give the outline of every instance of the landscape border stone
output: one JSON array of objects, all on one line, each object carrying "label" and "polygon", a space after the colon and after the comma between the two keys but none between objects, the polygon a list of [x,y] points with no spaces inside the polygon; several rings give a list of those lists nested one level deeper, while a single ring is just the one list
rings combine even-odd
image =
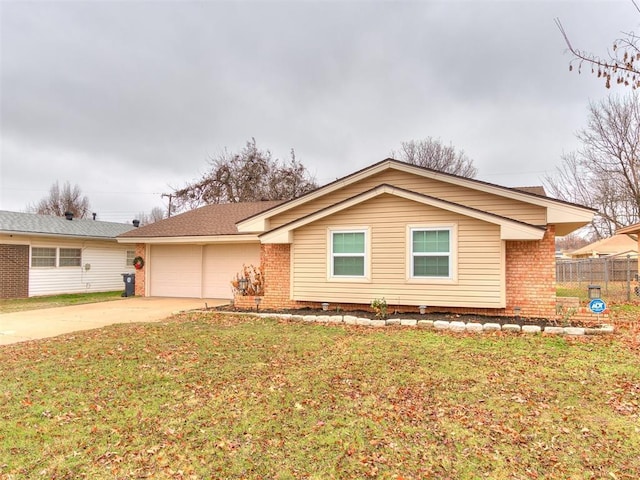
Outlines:
[{"label": "landscape border stone", "polygon": [[509,324],[501,324],[494,322],[482,323],[478,321],[471,322],[439,320],[422,320],[395,318],[385,320],[364,318],[351,315],[328,315],[324,314],[314,315],[304,315],[280,313],[256,312],[220,311],[222,313],[240,315],[251,315],[266,318],[276,318],[294,321],[312,323],[341,324],[374,327],[378,328],[390,326],[395,327],[418,327],[426,329],[449,330],[456,332],[492,332],[501,331],[513,333],[533,334],[540,333],[552,335],[580,336],[589,335],[600,335],[613,334],[615,330],[613,325],[606,324],[596,327],[570,327]]}]

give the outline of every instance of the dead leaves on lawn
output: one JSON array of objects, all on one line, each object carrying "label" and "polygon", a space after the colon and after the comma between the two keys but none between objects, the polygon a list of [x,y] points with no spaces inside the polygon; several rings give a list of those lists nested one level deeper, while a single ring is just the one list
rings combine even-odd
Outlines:
[{"label": "dead leaves on lawn", "polygon": [[640,360],[618,338],[582,340],[505,336],[454,335],[402,329],[375,330],[355,327],[330,327],[210,313],[181,315],[162,324],[124,325],[43,341],[10,346],[0,350],[0,364],[6,373],[0,381],[0,417],[6,426],[0,433],[0,478],[248,478],[353,478],[415,479],[422,478],[635,478],[638,471]]}]

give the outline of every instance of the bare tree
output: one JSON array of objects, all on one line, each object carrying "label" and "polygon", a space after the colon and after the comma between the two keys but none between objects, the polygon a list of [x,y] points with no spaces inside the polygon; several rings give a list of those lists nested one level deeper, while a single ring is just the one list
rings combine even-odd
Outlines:
[{"label": "bare tree", "polygon": [[[577,70],[580,74],[584,63],[590,68],[592,74],[597,74],[598,78],[604,78],[606,88],[610,88],[612,79],[618,84],[630,86],[634,89],[640,88],[640,37],[633,32],[622,32],[623,36],[613,41],[612,47],[613,53],[608,53],[608,59],[576,48],[571,44],[569,37],[559,19],[555,18],[555,22],[561,33],[569,50],[574,57],[570,62],[569,67],[570,71],[574,69],[574,64],[577,64]],[[635,0],[631,0],[634,7],[640,14],[640,7]]]},{"label": "bare tree", "polygon": [[170,198],[173,202],[172,211],[195,208],[206,204],[243,202],[267,200],[286,200],[295,198],[318,187],[316,183],[307,170],[296,158],[293,150],[291,150],[291,157],[287,163],[273,158],[270,151],[259,150],[253,137],[239,153],[232,153],[226,150],[216,158],[210,161],[211,169],[199,179],[179,189],[175,189]]},{"label": "bare tree", "polygon": [[140,212],[137,218],[139,220],[141,225],[145,225],[149,224],[154,223],[165,218],[165,211],[161,207],[155,206],[157,207],[153,207],[150,213]]},{"label": "bare tree", "polygon": [[618,227],[629,225],[640,221],[640,98],[636,92],[622,98],[612,96],[600,102],[590,104],[587,126],[576,134],[583,146],[577,151],[564,155],[562,164],[557,170],[555,175],[545,176],[545,184],[548,190],[555,197],[596,208],[599,212],[591,226],[596,238],[603,238],[612,235]]},{"label": "bare tree", "polygon": [[575,232],[574,232],[562,237],[556,237],[555,242],[556,248],[562,251],[571,251],[576,250],[591,243],[589,239],[582,236]]},{"label": "bare tree", "polygon": [[411,164],[469,178],[473,178],[477,175],[477,170],[473,165],[473,160],[469,159],[462,150],[458,151],[451,145],[445,145],[438,139],[428,137],[425,139],[402,142],[400,150],[391,152],[392,157]]},{"label": "bare tree", "polygon": [[57,216],[65,216],[66,212],[71,212],[75,218],[87,218],[90,211],[90,207],[88,198],[82,194],[80,188],[77,184],[72,188],[68,180],[60,190],[58,180],[51,187],[48,196],[40,200],[36,205],[27,207],[27,210],[39,214]]}]

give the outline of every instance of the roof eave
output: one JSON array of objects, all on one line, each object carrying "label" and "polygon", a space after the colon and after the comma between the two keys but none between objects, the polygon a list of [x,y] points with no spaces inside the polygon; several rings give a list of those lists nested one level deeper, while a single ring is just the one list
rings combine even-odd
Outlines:
[{"label": "roof eave", "polygon": [[117,243],[128,244],[194,244],[199,245],[221,243],[259,243],[259,239],[257,235],[241,235],[226,235],[204,236],[173,236],[151,237],[116,237]]},{"label": "roof eave", "polygon": [[636,224],[631,225],[616,230],[616,234],[640,234],[640,223],[636,223]]},{"label": "roof eave", "polygon": [[237,223],[238,231],[243,233],[252,232],[266,232],[269,227],[269,218],[302,204],[331,193],[339,189],[391,168],[460,186],[477,190],[547,208],[548,212],[553,211],[547,223],[562,223],[560,219],[566,217],[567,213],[560,213],[566,208],[580,217],[579,222],[586,216],[590,219],[583,224],[588,224],[597,210],[560,200],[529,193],[482,181],[453,175],[428,169],[392,159],[387,159],[328,184],[300,197],[248,218]]},{"label": "roof eave", "polygon": [[356,205],[383,194],[389,194],[428,205],[462,215],[474,218],[500,226],[501,240],[538,240],[542,239],[546,230],[544,227],[527,224],[457,204],[389,185],[384,184],[377,187],[297,220],[259,236],[262,243],[291,243],[292,239],[291,231]]},{"label": "roof eave", "polygon": [[60,238],[73,239],[94,240],[115,241],[117,236],[101,236],[87,235],[65,234],[59,233],[37,232],[14,231],[8,230],[1,230],[0,234],[5,235],[27,237],[37,237]]}]

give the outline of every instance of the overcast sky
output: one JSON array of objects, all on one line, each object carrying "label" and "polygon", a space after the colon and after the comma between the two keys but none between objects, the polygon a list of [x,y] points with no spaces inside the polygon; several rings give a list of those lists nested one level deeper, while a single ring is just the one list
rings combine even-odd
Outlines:
[{"label": "overcast sky", "polygon": [[585,125],[588,103],[626,91],[618,86],[608,91],[597,77],[568,71],[569,54],[553,19],[559,17],[575,46],[602,54],[623,31],[639,30],[640,18],[630,1],[413,1],[409,2],[267,1],[0,1],[0,210],[22,211],[46,196],[53,182],[79,184],[100,220],[125,222],[168,202],[159,195],[194,179],[207,169],[208,160],[224,150],[239,151],[250,137],[278,158],[288,159],[291,147],[321,185],[386,158],[403,141],[431,136],[464,151],[475,162],[479,179],[507,186],[537,185],[561,163],[561,155],[579,147],[574,133]]}]

